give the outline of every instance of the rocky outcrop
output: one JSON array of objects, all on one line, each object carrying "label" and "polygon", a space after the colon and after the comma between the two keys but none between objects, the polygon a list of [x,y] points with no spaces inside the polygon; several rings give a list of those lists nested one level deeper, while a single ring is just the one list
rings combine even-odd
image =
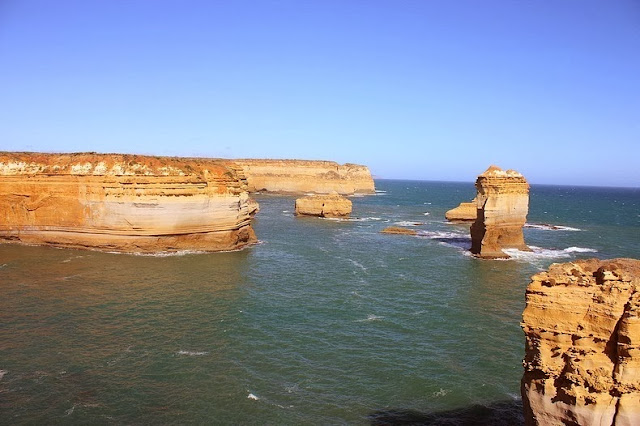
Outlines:
[{"label": "rocky outcrop", "polygon": [[547,271],[534,276],[526,291],[526,304],[522,324],[526,339],[522,393],[526,425],[629,425],[640,424],[640,291],[640,260],[618,259],[607,261],[592,259],[553,265]]},{"label": "rocky outcrop", "polygon": [[477,216],[477,199],[474,198],[471,202],[463,202],[457,207],[446,212],[445,214],[445,218],[450,221],[455,222],[471,222],[476,220]]},{"label": "rocky outcrop", "polygon": [[342,218],[347,217],[351,214],[352,208],[352,202],[348,199],[342,196],[335,194],[331,195],[314,195],[296,199],[295,206],[295,215],[302,215],[323,217]]},{"label": "rocky outcrop", "polygon": [[501,250],[505,248],[513,248],[521,250],[530,250],[524,242],[523,229],[528,212],[529,186],[525,178],[519,173],[513,170],[504,171],[496,166],[492,166],[478,177],[475,185],[477,190],[477,217],[471,228],[472,247],[471,252],[478,257],[485,258],[507,258],[510,257]]},{"label": "rocky outcrop", "polygon": [[359,194],[370,194],[375,192],[374,183],[369,169],[365,166],[353,164],[340,165],[334,162],[328,161],[294,160],[266,160],[244,159],[232,161],[241,167],[246,178],[249,191],[254,192],[260,191],[290,193],[306,193],[329,194],[333,192],[344,195]]},{"label": "rocky outcrop", "polygon": [[251,216],[257,209],[257,204],[251,201],[244,185],[235,172],[220,161],[113,154],[68,154],[0,153],[0,240],[78,248],[86,248],[124,252],[146,252],[188,250],[216,251],[237,249],[257,241],[251,225]]},{"label": "rocky outcrop", "polygon": [[384,228],[381,232],[381,233],[386,234],[391,234],[410,235],[417,235],[417,231],[413,229],[410,229],[402,227],[394,226],[389,226],[391,227]]}]

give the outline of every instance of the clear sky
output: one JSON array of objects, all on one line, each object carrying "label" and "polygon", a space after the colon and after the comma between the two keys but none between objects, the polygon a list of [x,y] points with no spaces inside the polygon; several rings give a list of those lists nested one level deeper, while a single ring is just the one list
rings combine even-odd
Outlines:
[{"label": "clear sky", "polygon": [[365,164],[380,178],[472,181],[491,164],[520,171],[533,183],[621,186],[640,186],[640,0],[539,0],[535,1],[449,0],[256,0],[200,1],[178,0],[0,0],[0,150],[60,152],[87,151],[237,158],[283,158],[324,159]]}]

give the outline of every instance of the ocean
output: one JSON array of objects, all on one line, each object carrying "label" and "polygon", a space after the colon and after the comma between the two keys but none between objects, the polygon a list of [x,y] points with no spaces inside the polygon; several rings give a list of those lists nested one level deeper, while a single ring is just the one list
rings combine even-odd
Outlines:
[{"label": "ocean", "polygon": [[[353,197],[353,214],[349,221],[294,217],[294,196],[255,195],[261,209],[254,225],[261,244],[236,252],[143,256],[6,244],[0,245],[0,424],[395,424],[413,422],[428,424],[517,424],[522,422],[520,392],[524,338],[519,325],[530,276],[554,263],[583,258],[640,257],[640,189],[532,186],[525,239],[534,252],[513,252],[510,260],[482,260],[471,257],[468,225],[451,225],[444,220],[444,213],[476,194],[472,183],[376,180],[377,195]],[[379,234],[385,226],[409,226],[419,231],[417,236]]]}]

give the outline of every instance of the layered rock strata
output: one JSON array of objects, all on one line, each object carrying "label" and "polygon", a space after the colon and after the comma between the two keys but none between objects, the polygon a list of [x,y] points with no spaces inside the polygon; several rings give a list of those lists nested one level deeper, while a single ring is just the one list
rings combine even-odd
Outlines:
[{"label": "layered rock strata", "polygon": [[472,222],[476,220],[477,216],[477,199],[474,198],[471,202],[463,202],[457,207],[446,212],[445,214],[445,218],[450,221],[455,222]]},{"label": "layered rock strata", "polygon": [[526,337],[522,393],[526,425],[640,425],[640,292],[640,260],[618,259],[607,261],[592,259],[553,265],[547,271],[533,276],[526,292],[526,306],[521,324]]},{"label": "layered rock strata", "polygon": [[475,185],[477,190],[477,218],[471,226],[471,235],[472,243],[471,252],[478,257],[485,258],[507,258],[510,257],[501,250],[505,248],[514,248],[520,250],[530,250],[524,241],[523,228],[528,213],[529,191],[529,186],[525,178],[519,173],[513,170],[504,171],[496,166],[492,166],[478,177]]},{"label": "layered rock strata", "polygon": [[251,225],[252,214],[257,210],[257,204],[250,200],[245,186],[234,170],[218,161],[114,154],[68,154],[0,153],[0,240],[78,248],[86,248],[125,252],[146,252],[188,250],[218,251],[237,249],[257,241]]},{"label": "layered rock strata", "polygon": [[361,194],[371,194],[375,192],[374,183],[368,167],[354,164],[347,164],[341,165],[335,162],[327,161],[297,160],[266,160],[245,159],[232,161],[242,168],[247,182],[249,191],[254,192],[262,191],[288,193],[306,193],[329,194],[333,192],[344,195]]},{"label": "layered rock strata", "polygon": [[295,204],[295,214],[300,215],[337,218],[342,218],[350,216],[352,209],[352,202],[348,199],[342,196],[335,194],[331,195],[314,195],[296,199]]}]

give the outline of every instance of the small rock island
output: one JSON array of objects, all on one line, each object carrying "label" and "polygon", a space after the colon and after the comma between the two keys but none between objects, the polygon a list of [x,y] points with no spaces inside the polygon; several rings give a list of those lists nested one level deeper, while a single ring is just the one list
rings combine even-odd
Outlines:
[{"label": "small rock island", "polygon": [[330,195],[316,195],[308,196],[296,199],[295,204],[295,214],[303,216],[311,216],[331,218],[345,218],[349,217],[352,211],[352,202],[348,199],[335,193]]}]

